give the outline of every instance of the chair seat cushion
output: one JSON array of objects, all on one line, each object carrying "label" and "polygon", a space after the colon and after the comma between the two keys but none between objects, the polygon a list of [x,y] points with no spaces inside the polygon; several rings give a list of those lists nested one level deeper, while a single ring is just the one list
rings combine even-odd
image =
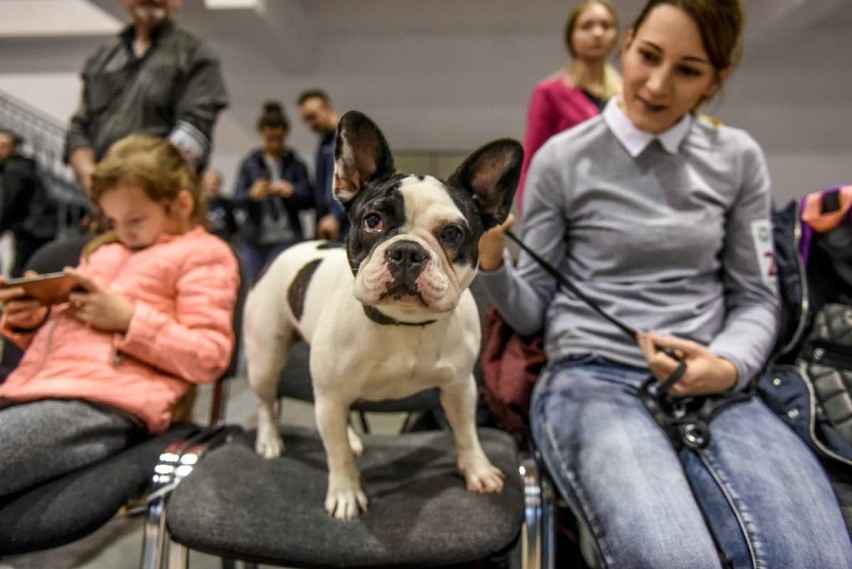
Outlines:
[{"label": "chair seat cushion", "polygon": [[107,522],[126,503],[149,482],[160,454],[171,443],[187,436],[197,429],[191,425],[176,425],[164,434],[150,438],[98,463],[65,475],[32,489],[3,499],[0,503],[0,555],[22,554],[69,543],[92,532]]},{"label": "chair seat cushion", "polygon": [[208,454],[170,496],[167,519],[172,538],[194,549],[238,559],[295,566],[361,566],[436,565],[466,562],[508,549],[520,533],[524,509],[523,484],[519,474],[517,450],[512,438],[500,431],[481,428],[480,435],[486,454],[506,475],[506,486],[500,494],[478,494],[468,491],[456,465],[456,453],[451,433],[444,431],[364,437],[365,453],[356,459],[370,503],[368,511],[349,523],[329,517],[323,506],[327,484],[326,457],[317,432],[288,426],[282,429],[286,453],[279,459],[265,460],[254,452],[254,431]]}]

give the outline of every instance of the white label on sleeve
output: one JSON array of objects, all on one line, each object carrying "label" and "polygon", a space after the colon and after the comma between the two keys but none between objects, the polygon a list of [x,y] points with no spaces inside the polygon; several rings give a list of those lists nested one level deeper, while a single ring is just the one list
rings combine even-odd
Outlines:
[{"label": "white label on sleeve", "polygon": [[771,286],[775,286],[777,275],[777,266],[773,247],[771,226],[769,220],[756,220],[751,223],[751,231],[761,275],[764,281]]}]

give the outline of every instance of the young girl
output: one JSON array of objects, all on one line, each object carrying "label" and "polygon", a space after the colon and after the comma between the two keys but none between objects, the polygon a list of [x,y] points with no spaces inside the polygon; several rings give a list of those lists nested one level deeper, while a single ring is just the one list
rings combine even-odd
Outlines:
[{"label": "young girl", "polygon": [[668,348],[686,362],[686,371],[669,393],[700,403],[745,388],[766,363],[778,326],[775,277],[765,259],[772,254],[769,180],[762,152],[754,140],[741,130],[711,123],[696,116],[699,105],[717,92],[738,59],[744,15],[737,0],[649,0],[627,33],[623,50],[623,94],[610,101],[601,115],[549,140],[532,160],[525,199],[524,241],[608,312],[645,333],[633,340],[570,293],[524,253],[515,269],[504,265],[502,227],[485,235],[480,246],[481,278],[506,321],[522,335],[544,330],[549,364],[536,383],[531,410],[532,435],[559,490],[596,541],[603,566],[620,568],[734,568],[852,567],[852,547],[834,493],[819,463],[799,438],[756,398],[729,405],[709,422],[709,436],[677,450],[641,400],[642,387],[651,376],[662,382],[679,364],[661,348]]},{"label": "young girl", "polygon": [[3,307],[2,334],[26,350],[22,360],[0,389],[0,496],[19,491],[66,472],[94,463],[124,449],[139,432],[160,433],[170,426],[174,406],[192,384],[215,381],[227,367],[234,345],[232,324],[239,283],[238,263],[228,245],[205,230],[206,211],[194,172],[166,140],[135,134],[116,143],[93,173],[91,197],[113,229],[89,244],[77,269],[66,268],[81,290],[72,294],[68,302],[45,308],[23,298],[23,288],[0,291]]},{"label": "young girl", "polygon": [[527,124],[524,142],[524,160],[517,198],[519,211],[523,204],[524,184],[530,163],[534,155],[549,138],[599,114],[608,99],[621,90],[621,78],[608,61],[616,45],[618,37],[618,22],[615,9],[610,0],[584,0],[574,7],[569,14],[565,27],[564,37],[565,47],[571,60],[562,70],[540,81],[533,90],[527,114]]}]

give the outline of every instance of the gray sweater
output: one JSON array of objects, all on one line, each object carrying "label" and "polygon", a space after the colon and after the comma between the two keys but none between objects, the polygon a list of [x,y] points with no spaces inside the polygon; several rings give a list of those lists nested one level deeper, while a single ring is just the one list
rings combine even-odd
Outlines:
[{"label": "gray sweater", "polygon": [[[769,180],[763,155],[757,143],[743,131],[687,117],[657,138],[634,128],[613,99],[602,115],[550,139],[534,157],[527,179],[522,239],[604,309],[635,328],[696,340],[735,365],[739,374],[738,387],[744,386],[762,367],[773,344],[779,319],[771,237]],[[544,328],[547,356],[552,361],[577,353],[595,353],[621,363],[643,367],[647,365],[635,341],[562,288],[526,254],[521,254],[515,269],[506,262],[502,268],[479,276],[504,319],[520,334],[532,334]]]}]

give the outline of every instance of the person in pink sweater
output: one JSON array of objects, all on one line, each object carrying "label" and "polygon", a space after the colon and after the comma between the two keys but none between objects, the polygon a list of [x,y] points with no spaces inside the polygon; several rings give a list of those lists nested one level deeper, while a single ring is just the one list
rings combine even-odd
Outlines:
[{"label": "person in pink sweater", "polygon": [[617,71],[607,62],[616,44],[618,37],[618,24],[616,11],[610,0],[586,0],[577,5],[569,14],[565,27],[564,41],[571,60],[565,68],[539,82],[533,90],[527,114],[527,126],[524,144],[524,160],[520,182],[517,193],[518,213],[522,212],[524,187],[527,171],[534,154],[551,136],[568,129],[598,114],[610,97],[621,90],[621,80]]},{"label": "person in pink sweater", "polygon": [[21,286],[0,291],[4,313],[0,329],[7,338],[26,350],[20,364],[0,387],[0,496],[15,493],[54,477],[88,465],[121,451],[142,433],[161,433],[170,427],[174,407],[192,385],[215,381],[227,369],[235,343],[233,321],[240,279],[237,260],[229,246],[205,230],[206,206],[194,171],[167,140],[144,135],[132,135],[116,143],[94,170],[91,197],[113,229],[88,244],[78,267],[64,269],[80,287],[66,302],[46,307],[26,298]]}]

